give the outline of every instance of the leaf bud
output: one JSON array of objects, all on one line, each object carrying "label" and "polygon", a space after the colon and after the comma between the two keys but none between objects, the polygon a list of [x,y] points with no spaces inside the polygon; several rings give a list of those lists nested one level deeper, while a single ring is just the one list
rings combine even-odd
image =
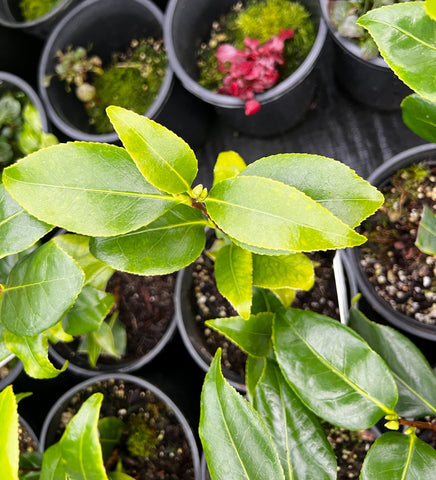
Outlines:
[{"label": "leaf bud", "polygon": [[76,95],[79,100],[85,103],[90,102],[94,98],[96,93],[95,88],[91,84],[87,83],[84,83],[77,87],[76,91]]},{"label": "leaf bud", "polygon": [[389,421],[384,425],[387,429],[392,430],[398,430],[399,428],[399,422],[394,420],[390,420],[392,421]]}]

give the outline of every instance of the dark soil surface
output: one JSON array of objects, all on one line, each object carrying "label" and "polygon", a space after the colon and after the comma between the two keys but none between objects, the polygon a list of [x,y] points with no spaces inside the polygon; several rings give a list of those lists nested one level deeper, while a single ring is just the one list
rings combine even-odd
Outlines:
[{"label": "dark soil surface", "polygon": [[[127,339],[126,352],[121,361],[126,362],[140,358],[152,350],[158,343],[167,330],[174,316],[174,302],[175,274],[170,275],[145,277],[117,271],[108,282],[107,290],[115,296],[115,304],[112,310],[119,309],[119,319],[126,329]],[[79,363],[89,367],[85,354],[76,352],[79,342],[78,340],[69,344],[61,344],[62,354],[67,350],[73,363]],[[118,363],[117,359],[106,354],[102,354],[99,358],[98,364],[107,364],[112,365]]]},{"label": "dark soil surface", "polygon": [[381,209],[364,222],[362,233],[370,239],[361,249],[361,264],[369,280],[379,295],[390,304],[393,309],[425,324],[436,325],[436,256],[427,255],[414,246],[424,204],[430,207],[434,212],[436,208],[436,166],[433,166],[423,180],[418,181],[413,173],[405,170],[394,178],[391,183],[381,190],[385,197],[385,202]]},{"label": "dark soil surface", "polygon": [[[213,357],[218,347],[222,347],[222,365],[236,373],[241,377],[245,379],[245,364],[247,356],[234,344],[222,335],[206,326],[205,321],[211,319],[238,315],[232,306],[217,290],[213,267],[213,262],[204,252],[194,264],[193,279],[190,297],[195,318],[204,336],[206,346]],[[316,281],[314,287],[308,292],[298,292],[292,307],[307,309],[339,319],[339,310],[336,297],[336,290],[332,268],[333,252],[321,253],[315,252],[309,256],[315,264]]]},{"label": "dark soil surface", "polygon": [[[154,393],[135,384],[118,380],[110,380],[97,383],[79,392],[71,399],[62,416],[62,423],[59,427],[53,442],[59,439],[69,421],[88,397],[97,391],[105,394],[99,418],[113,416],[123,419],[124,429],[120,441],[106,461],[106,470],[111,471],[121,457],[124,472],[138,480],[194,480],[195,477],[191,450],[184,431],[170,407],[159,399]],[[136,423],[141,425],[141,433],[148,442],[155,445],[148,449],[147,456],[139,456],[132,453],[126,445],[133,434],[132,425]]]},{"label": "dark soil surface", "polygon": [[38,450],[38,446],[33,437],[27,429],[24,424],[20,422],[19,427],[19,449],[20,453],[33,452]]}]

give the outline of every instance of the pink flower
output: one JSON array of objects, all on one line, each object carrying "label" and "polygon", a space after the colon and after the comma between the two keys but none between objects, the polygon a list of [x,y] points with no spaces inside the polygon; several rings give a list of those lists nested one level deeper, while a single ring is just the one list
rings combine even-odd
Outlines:
[{"label": "pink flower", "polygon": [[223,85],[218,89],[218,93],[235,96],[245,101],[245,115],[255,114],[260,108],[260,103],[254,99],[254,94],[262,92],[276,84],[279,78],[279,73],[276,67],[284,64],[283,51],[285,40],[293,37],[293,30],[282,30],[279,35],[273,37],[268,41],[261,45],[258,40],[248,38],[244,39],[245,50],[240,50],[229,44],[221,45],[216,52],[219,70],[227,73],[223,80]]}]

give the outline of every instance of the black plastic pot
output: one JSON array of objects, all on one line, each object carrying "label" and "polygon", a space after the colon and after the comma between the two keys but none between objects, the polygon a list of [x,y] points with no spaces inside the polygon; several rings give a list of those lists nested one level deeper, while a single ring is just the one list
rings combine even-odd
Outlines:
[{"label": "black plastic pot", "polygon": [[[132,40],[150,36],[161,39],[163,35],[163,12],[149,0],[105,0],[103,4],[100,0],[86,0],[76,7],[58,23],[49,36],[42,52],[38,72],[38,87],[49,116],[58,129],[71,139],[102,142],[115,142],[119,139],[115,132],[104,134],[95,133],[90,125],[88,116],[83,105],[72,92],[67,92],[63,83],[56,78],[52,78],[49,87],[45,85],[46,76],[53,75],[56,63],[55,55],[58,50],[64,51],[69,45],[87,47],[92,46],[92,52],[100,56],[104,66],[110,59],[112,53],[125,51]],[[154,101],[144,115],[172,129],[189,143],[196,145],[201,144],[207,132],[209,111],[195,98],[190,95],[176,82],[172,71],[168,66],[160,89]]]},{"label": "black plastic pot", "polygon": [[238,98],[213,92],[203,87],[197,82],[198,74],[196,55],[201,42],[207,41],[212,23],[218,19],[223,13],[228,12],[235,0],[171,0],[167,6],[164,33],[170,64],[186,89],[207,103],[213,105],[222,119],[238,131],[251,135],[268,136],[281,133],[291,128],[301,120],[311,104],[316,86],[316,72],[315,67],[323,49],[326,37],[326,28],[322,20],[318,1],[310,0],[302,1],[312,15],[317,34],[313,48],[298,69],[286,79],[261,94],[256,95],[256,99],[261,103],[261,109],[255,114],[247,117],[244,112],[244,102]]},{"label": "black plastic pot", "polygon": [[[198,365],[199,365],[206,373],[212,360],[213,356],[208,350],[204,342],[202,332],[198,323],[195,319],[195,316],[190,299],[190,293],[192,286],[192,273],[194,268],[194,264],[191,265],[180,271],[177,278],[176,287],[176,316],[177,326],[183,341],[189,353]],[[348,262],[346,258],[344,263],[340,255],[336,253],[333,263],[333,267],[335,274],[335,281],[338,298],[338,302],[340,313],[342,323],[347,323],[348,312],[351,298],[357,293],[357,289],[353,279],[348,270]],[[246,392],[245,379],[233,371],[222,365],[222,371],[224,376],[234,387],[243,392]]]},{"label": "black plastic pot", "polygon": [[41,38],[45,38],[53,28],[65,14],[82,0],[63,0],[54,8],[46,14],[36,19],[29,21],[24,21],[19,8],[19,2],[16,0],[0,0],[0,25],[10,28],[19,29],[27,33],[37,36]]},{"label": "black plastic pot", "polygon": [[7,365],[12,362],[17,362],[9,369],[9,373],[2,379],[0,379],[0,390],[1,392],[4,388],[13,383],[13,382],[23,371],[23,365],[20,360],[16,359],[15,355],[11,354],[8,358],[1,362],[0,363],[0,367]]},{"label": "black plastic pot", "polygon": [[19,416],[19,422],[20,428],[28,434],[34,443],[36,448],[35,452],[36,451],[40,449],[40,443],[38,438],[33,429],[27,421],[21,416]]},{"label": "black plastic pot", "polygon": [[[76,385],[61,396],[49,411],[44,421],[41,432],[40,439],[40,448],[42,452],[57,441],[57,432],[58,428],[61,423],[62,413],[73,397],[80,391],[86,391],[86,398],[97,391],[101,391],[102,386],[102,382],[108,381],[119,380],[137,387],[142,391],[149,391],[168,406],[174,414],[178,422],[182,427],[183,431],[192,454],[192,460],[195,480],[200,480],[200,463],[198,450],[194,435],[185,417],[176,405],[170,398],[154,385],[140,378],[134,376],[123,374],[107,374],[101,376],[86,380]],[[129,406],[129,412],[138,410],[141,406],[148,401],[138,393],[137,400]]]},{"label": "black plastic pot", "polygon": [[[436,341],[436,326],[424,324],[408,316],[393,309],[390,304],[379,295],[368,279],[360,264],[360,247],[356,247],[348,250],[346,253],[350,261],[351,270],[361,292],[371,308],[387,323],[415,337],[433,341]],[[389,182],[393,174],[398,170],[406,167],[414,163],[427,163],[436,164],[436,146],[433,144],[425,144],[405,151],[395,156],[388,161],[381,165],[368,177],[368,181],[376,187],[381,188]],[[434,352],[434,345],[432,349]]]},{"label": "black plastic pot", "polygon": [[328,12],[328,3],[333,0],[319,0],[324,20],[327,25],[330,37],[334,40],[334,70],[336,79],[342,88],[355,100],[365,105],[378,110],[390,111],[399,109],[401,101],[412,92],[393,72],[381,56],[366,60],[362,58],[360,47],[350,39],[341,36],[331,24]]}]

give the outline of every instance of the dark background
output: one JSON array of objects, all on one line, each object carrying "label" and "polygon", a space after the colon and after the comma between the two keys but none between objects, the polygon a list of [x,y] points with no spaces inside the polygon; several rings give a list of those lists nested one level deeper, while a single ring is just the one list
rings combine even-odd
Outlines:
[{"label": "dark background", "polygon": [[[342,161],[357,171],[359,175],[366,177],[380,164],[403,150],[425,143],[403,124],[400,111],[390,112],[379,112],[357,103],[341,90],[335,81],[332,63],[333,46],[328,43],[319,68],[319,83],[311,108],[301,123],[285,134],[268,138],[248,137],[238,133],[213,116],[207,138],[203,145],[195,149],[199,163],[199,173],[198,182],[210,187],[212,183],[212,169],[218,153],[227,150],[235,150],[249,163],[266,155],[295,152],[324,155]],[[172,341],[150,364],[135,373],[159,387],[172,398],[186,416],[196,433],[198,423],[200,394],[204,373],[191,358],[184,346],[177,331]],[[45,415],[51,406],[66,389],[82,380],[66,371],[54,380],[33,380],[22,374],[14,383],[14,391],[33,391],[34,395],[20,403],[19,411],[35,430],[38,436]],[[8,71],[24,78],[36,89],[36,75],[39,56],[43,46],[43,41],[15,30],[0,28],[0,70]],[[61,140],[68,140],[55,130]]]}]

